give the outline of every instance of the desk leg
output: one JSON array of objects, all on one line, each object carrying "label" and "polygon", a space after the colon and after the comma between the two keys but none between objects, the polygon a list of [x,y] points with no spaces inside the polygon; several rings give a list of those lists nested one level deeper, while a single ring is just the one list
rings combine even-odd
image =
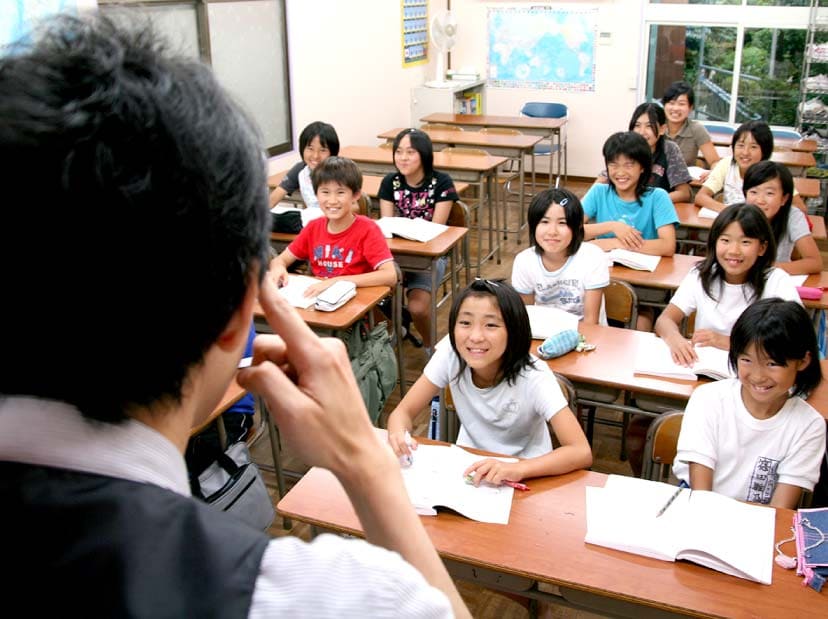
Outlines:
[{"label": "desk leg", "polygon": [[482,239],[482,230],[483,210],[485,194],[485,177],[481,174],[478,179],[478,196],[477,219],[477,233],[478,243],[476,267],[476,277],[480,277],[482,262],[482,248],[483,244]]},{"label": "desk leg", "polygon": [[[496,200],[492,199],[493,193],[496,193],[496,179],[494,179],[493,174],[486,175],[487,193],[487,200],[489,205],[490,243],[490,252],[496,255],[497,265],[501,264],[500,247],[500,241],[498,232],[500,224],[500,213]],[[494,215],[494,222],[492,222],[492,215]],[[494,187],[495,191],[491,191]]]},{"label": "desk leg", "polygon": [[431,349],[433,350],[437,340],[437,296],[439,283],[437,279],[438,270],[437,265],[439,257],[433,257],[431,263],[430,274],[431,284],[430,307],[430,330]]},{"label": "desk leg", "polygon": [[[265,420],[268,429],[270,444],[277,484],[279,499],[283,498],[286,493],[284,473],[281,462],[280,442],[280,438],[278,430],[266,405],[263,398],[258,398],[261,412]],[[289,529],[292,527],[291,519],[283,518],[283,529]]]},{"label": "desk leg", "polygon": [[518,209],[519,213],[518,222],[518,227],[516,243],[520,245],[522,232],[526,219],[526,211],[524,207],[525,191],[525,155],[524,151],[521,151],[519,161],[519,180],[520,184],[519,189],[519,196]]}]

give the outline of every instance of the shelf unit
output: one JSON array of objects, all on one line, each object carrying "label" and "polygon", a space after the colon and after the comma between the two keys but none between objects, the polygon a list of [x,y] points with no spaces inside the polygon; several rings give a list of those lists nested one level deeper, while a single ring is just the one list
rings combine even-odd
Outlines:
[{"label": "shelf unit", "polygon": [[474,81],[460,81],[445,88],[435,88],[424,86],[412,88],[411,97],[411,127],[419,127],[421,118],[429,114],[438,112],[451,113],[461,113],[461,105],[467,95],[479,95],[479,105],[476,113],[480,114],[485,113],[486,106],[485,99],[485,88],[486,80],[481,79]]},{"label": "shelf unit", "polygon": [[819,142],[819,148],[814,154],[817,160],[817,169],[810,169],[807,174],[821,179],[821,194],[824,199],[817,204],[809,204],[809,211],[821,213],[825,213],[825,202],[828,186],[828,118],[828,7],[828,1],[824,6],[820,0],[811,0],[800,86],[800,99],[797,109],[797,121],[796,130],[805,137],[812,137]]}]

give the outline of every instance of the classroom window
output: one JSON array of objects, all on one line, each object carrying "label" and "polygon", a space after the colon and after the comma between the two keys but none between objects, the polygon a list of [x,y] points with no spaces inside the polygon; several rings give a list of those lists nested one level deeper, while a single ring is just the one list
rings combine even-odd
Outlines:
[{"label": "classroom window", "polygon": [[212,65],[217,78],[234,96],[248,112],[258,125],[269,154],[274,155],[290,151],[292,134],[286,27],[285,0],[139,0],[98,0],[101,10],[119,20],[149,19],[158,30],[165,35],[178,53],[199,58]]},{"label": "classroom window", "polygon": [[795,121],[809,10],[807,1],[746,0],[697,2],[693,0],[662,2],[650,1],[645,10],[646,82],[644,86],[646,100],[658,100],[672,81],[685,80],[693,86],[696,98],[695,117],[699,119],[738,123],[761,118],[773,125],[793,126]]}]

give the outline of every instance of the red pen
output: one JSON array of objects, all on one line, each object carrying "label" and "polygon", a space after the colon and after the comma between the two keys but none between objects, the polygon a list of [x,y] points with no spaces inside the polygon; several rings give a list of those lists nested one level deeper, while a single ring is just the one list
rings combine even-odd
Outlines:
[{"label": "red pen", "polygon": [[517,490],[524,491],[528,491],[531,489],[527,485],[522,483],[508,480],[502,480],[501,484],[509,486]]}]

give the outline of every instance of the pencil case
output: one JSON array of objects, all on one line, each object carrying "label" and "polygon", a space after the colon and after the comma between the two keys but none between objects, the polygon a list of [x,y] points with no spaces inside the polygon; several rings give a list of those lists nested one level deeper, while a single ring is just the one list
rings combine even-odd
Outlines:
[{"label": "pencil case", "polygon": [[580,340],[579,333],[575,330],[568,329],[560,332],[544,340],[537,350],[538,356],[545,360],[561,356],[575,349]]},{"label": "pencil case", "polygon": [[801,299],[808,300],[817,300],[821,299],[823,292],[821,288],[801,286],[797,286],[796,288],[799,295]]}]

